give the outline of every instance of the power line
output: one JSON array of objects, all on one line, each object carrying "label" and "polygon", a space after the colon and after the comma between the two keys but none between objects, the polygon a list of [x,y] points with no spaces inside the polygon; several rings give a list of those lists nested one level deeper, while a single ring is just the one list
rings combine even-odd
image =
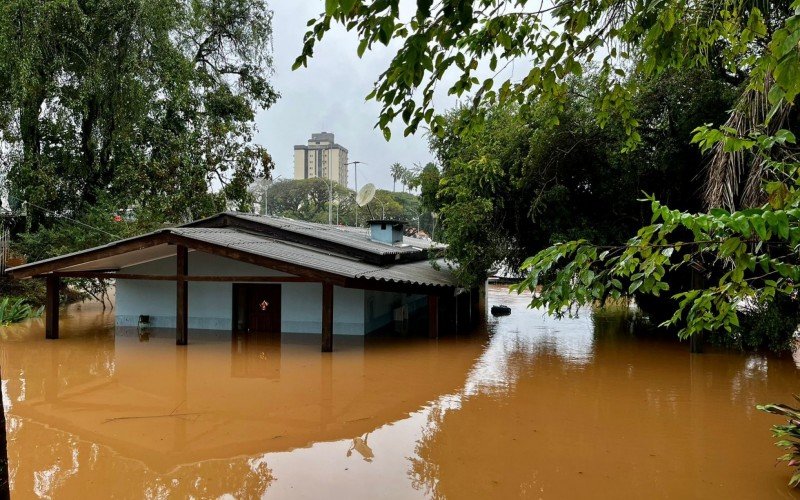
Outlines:
[{"label": "power line", "polygon": [[48,213],[56,217],[61,218],[74,223],[82,226],[105,234],[117,240],[122,238],[116,235],[104,230],[71,218],[65,215],[57,213],[53,211],[19,198],[7,192],[7,197],[17,200],[17,201]]}]

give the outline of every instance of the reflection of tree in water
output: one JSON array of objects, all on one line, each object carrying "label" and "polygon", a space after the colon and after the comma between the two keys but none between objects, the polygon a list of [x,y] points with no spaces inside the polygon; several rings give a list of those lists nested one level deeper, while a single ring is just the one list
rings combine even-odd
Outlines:
[{"label": "reflection of tree in water", "polygon": [[[543,328],[536,331],[533,335],[523,334],[518,330],[496,331],[486,349],[471,370],[464,387],[460,393],[442,397],[428,409],[427,422],[415,449],[417,455],[410,458],[411,468],[409,474],[414,488],[433,498],[443,498],[447,496],[442,490],[442,470],[447,469],[446,477],[451,477],[454,458],[459,463],[466,458],[452,456],[442,451],[448,447],[453,446],[460,449],[472,446],[464,442],[452,443],[442,432],[451,417],[456,419],[464,406],[491,407],[513,395],[519,381],[535,376],[537,371],[545,368],[549,370],[557,369],[562,377],[583,369],[587,359],[591,359],[592,342],[583,337],[566,341],[553,330]],[[488,421],[479,419],[469,425],[474,429],[471,435],[465,437],[476,442],[491,442],[492,435],[501,435],[504,430],[487,428]],[[503,457],[494,455],[491,451],[499,451],[499,447],[494,450],[474,448],[476,457],[491,457],[487,461],[491,463],[504,463]],[[463,478],[468,483],[477,479],[466,474]]]},{"label": "reflection of tree in water", "polygon": [[114,383],[116,357],[114,330],[108,327],[106,317],[91,322],[84,319],[97,317],[87,315],[78,318],[82,323],[75,327],[76,337],[68,337],[55,341],[45,341],[42,332],[29,327],[4,329],[0,352],[0,358],[4,364],[6,382],[3,386],[10,411],[8,419],[9,462],[13,491],[16,495],[33,492],[41,496],[55,498],[84,498],[105,496],[110,485],[115,489],[132,492],[145,491],[144,497],[160,498],[193,496],[204,498],[231,495],[238,498],[257,497],[265,492],[274,479],[270,469],[261,457],[237,457],[230,459],[205,461],[181,466],[165,473],[152,470],[141,461],[123,456],[106,446],[102,446],[53,427],[14,415],[14,404],[24,403],[30,408],[41,406],[45,409],[63,393],[86,387],[96,387]]},{"label": "reflection of tree in water", "polygon": [[[27,443],[26,447],[10,447],[10,461],[13,493],[34,492],[41,497],[60,498],[100,497],[109,484],[115,484],[115,489],[132,492],[142,492],[143,498],[171,498],[175,497],[218,498],[229,494],[238,499],[263,496],[275,478],[263,457],[237,457],[229,459],[209,460],[182,466],[163,474],[150,469],[136,459],[124,459],[107,447],[75,438],[69,434],[22,419],[11,417],[9,427],[11,438]],[[98,490],[93,493],[88,485],[92,485]],[[120,484],[129,486],[120,488]]]},{"label": "reflection of tree in water", "polygon": [[[83,339],[79,342],[65,341],[57,345],[51,341],[44,341],[35,344],[10,342],[0,344],[0,357],[4,362],[4,376],[7,380],[7,409],[12,408],[14,403],[47,396],[63,389],[113,376],[115,368],[115,357],[113,337]],[[86,343],[93,343],[88,349]]]},{"label": "reflection of tree in water", "polygon": [[[498,330],[471,372],[463,390],[438,400],[426,412],[427,423],[411,457],[409,473],[414,488],[433,498],[472,496],[497,498],[568,494],[583,496],[599,491],[634,491],[658,484],[677,497],[690,485],[714,486],[708,477],[719,477],[732,491],[753,489],[746,476],[730,477],[730,463],[718,460],[720,456],[729,457],[740,467],[762,459],[757,455],[766,449],[765,464],[772,460],[763,422],[753,418],[755,404],[779,387],[788,388],[796,385],[797,370],[791,360],[718,352],[690,356],[688,345],[671,339],[640,337],[629,333],[630,317],[599,316],[590,323],[583,322],[584,333],[573,331],[569,319],[550,329],[532,325],[524,332]],[[720,441],[719,435],[737,437]],[[741,449],[754,450],[743,455]]]},{"label": "reflection of tree in water", "polygon": [[438,489],[440,474],[440,464],[436,461],[428,459],[432,456],[432,448],[436,443],[436,433],[443,423],[447,409],[435,403],[429,410],[427,418],[427,424],[422,431],[422,435],[415,449],[416,456],[410,457],[411,469],[409,473],[412,483],[412,487],[416,490],[423,491],[426,497],[433,498],[441,498],[442,496]]}]

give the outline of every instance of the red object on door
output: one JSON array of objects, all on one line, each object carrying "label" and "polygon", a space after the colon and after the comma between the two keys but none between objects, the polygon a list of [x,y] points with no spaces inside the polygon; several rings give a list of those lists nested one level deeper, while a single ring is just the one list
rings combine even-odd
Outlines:
[{"label": "red object on door", "polygon": [[280,332],[281,328],[281,318],[280,311],[281,307],[280,298],[280,285],[271,284],[269,285],[262,285],[248,285],[246,294],[247,308],[247,322],[249,331],[254,332]]}]

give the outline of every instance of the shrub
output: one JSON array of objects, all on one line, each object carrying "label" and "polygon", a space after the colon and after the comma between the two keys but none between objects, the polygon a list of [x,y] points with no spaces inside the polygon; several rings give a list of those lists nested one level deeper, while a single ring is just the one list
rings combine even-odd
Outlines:
[{"label": "shrub", "polygon": [[11,297],[22,298],[25,302],[33,306],[44,305],[46,296],[46,288],[43,280],[35,279],[19,280],[15,280],[5,277],[0,277],[0,297]]},{"label": "shrub", "polygon": [[40,316],[45,308],[41,307],[35,309],[22,298],[16,298],[6,297],[0,301],[0,325],[4,326],[13,323],[25,320],[26,319]]},{"label": "shrub", "polygon": [[[786,405],[778,404],[757,405],[759,410],[785,417],[789,420],[786,425],[774,425],[772,428],[773,436],[780,439],[775,445],[784,449],[788,452],[777,459],[780,461],[786,461],[788,466],[794,468],[794,473],[789,482],[790,487],[797,487],[800,483],[800,410]],[[800,397],[794,395],[795,399],[800,402]]]},{"label": "shrub", "polygon": [[774,301],[767,303],[757,303],[749,305],[739,314],[739,325],[728,336],[723,333],[712,336],[716,343],[742,350],[757,351],[769,350],[775,353],[783,353],[793,351],[795,347],[795,333],[800,322],[800,308],[796,299],[788,297],[776,296]]}]

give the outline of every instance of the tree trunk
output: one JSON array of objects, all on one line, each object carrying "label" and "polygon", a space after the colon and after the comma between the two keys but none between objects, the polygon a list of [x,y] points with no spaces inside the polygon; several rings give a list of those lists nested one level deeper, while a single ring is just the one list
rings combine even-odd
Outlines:
[{"label": "tree trunk", "polygon": [[86,112],[82,119],[81,126],[81,149],[84,171],[87,177],[84,184],[83,197],[87,205],[92,206],[97,202],[97,194],[90,184],[91,180],[96,177],[93,173],[95,166],[95,161],[96,157],[94,147],[93,134],[99,111],[96,97],[93,96],[88,99]]},{"label": "tree trunk", "polygon": [[[30,95],[24,99],[20,115],[20,134],[23,147],[23,165],[15,167],[20,170],[23,178],[28,177],[30,172],[36,172],[40,170],[41,164],[41,133],[39,119],[40,110],[45,98],[43,90],[32,90]],[[39,210],[28,213],[28,222],[32,230],[38,227],[45,215]],[[16,200],[19,204],[28,199],[25,193],[20,191],[21,185],[12,186],[12,192],[17,195],[22,195],[26,200]],[[18,184],[26,184],[22,182]]]}]

